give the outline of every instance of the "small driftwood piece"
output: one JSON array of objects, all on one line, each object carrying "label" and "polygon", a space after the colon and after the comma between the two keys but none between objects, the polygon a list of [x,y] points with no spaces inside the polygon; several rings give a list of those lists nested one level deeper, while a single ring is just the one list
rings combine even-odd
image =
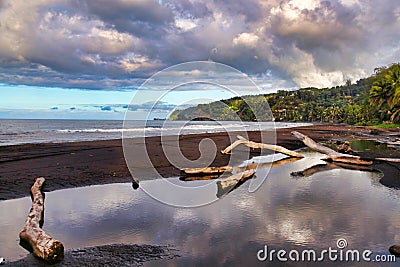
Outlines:
[{"label": "small driftwood piece", "polygon": [[44,197],[41,191],[42,186],[45,180],[42,176],[41,178],[37,178],[35,182],[31,188],[32,200],[32,206],[29,213],[27,218],[23,230],[18,234],[22,242],[24,241],[28,243],[31,247],[34,255],[50,263],[53,263],[62,260],[64,257],[64,248],[63,244],[59,241],[54,239],[48,235],[40,228],[43,223],[44,211]]},{"label": "small driftwood piece", "polygon": [[187,175],[208,175],[221,174],[227,172],[231,172],[233,171],[233,167],[229,166],[224,166],[220,167],[214,167],[196,168],[182,168],[181,171],[185,173]]},{"label": "small driftwood piece", "polygon": [[237,173],[233,175],[226,178],[222,179],[217,182],[217,197],[220,198],[227,194],[233,190],[238,187],[244,182],[255,174],[256,170],[255,169],[251,169],[243,172]]},{"label": "small driftwood piece", "polygon": [[242,144],[254,149],[263,149],[270,150],[281,153],[287,155],[291,157],[303,158],[304,156],[301,154],[294,151],[289,150],[281,146],[268,144],[258,143],[251,141],[250,141],[239,135],[237,137],[239,140],[236,141],[220,152],[223,154],[228,154],[236,147]]},{"label": "small driftwood piece", "polygon": [[383,161],[387,162],[400,163],[400,159],[398,158],[375,158],[376,161]]},{"label": "small driftwood piece", "polygon": [[251,169],[243,172],[237,173],[224,179],[219,180],[217,183],[218,186],[222,189],[224,190],[229,187],[230,188],[236,186],[239,182],[243,182],[254,175],[256,171],[255,169]]},{"label": "small driftwood piece", "polygon": [[307,146],[313,150],[327,155],[328,156],[322,160],[329,161],[347,163],[361,165],[369,165],[373,164],[373,161],[365,160],[362,159],[358,156],[351,155],[340,153],[330,148],[317,143],[314,140],[307,136],[299,132],[295,131],[291,132],[296,138],[300,140]]}]

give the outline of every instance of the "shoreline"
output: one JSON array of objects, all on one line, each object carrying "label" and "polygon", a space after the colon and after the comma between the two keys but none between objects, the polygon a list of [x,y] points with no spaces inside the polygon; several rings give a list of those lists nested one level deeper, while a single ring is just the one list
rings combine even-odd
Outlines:
[{"label": "shoreline", "polygon": [[[0,200],[5,200],[29,196],[29,190],[35,178],[42,176],[47,180],[44,187],[45,192],[61,189],[93,185],[126,182],[131,182],[131,175],[126,165],[123,153],[121,139],[113,139],[111,140],[70,142],[62,143],[43,143],[2,146],[0,150]],[[299,141],[291,135],[291,131],[300,131],[317,141],[367,139],[385,138],[379,130],[377,135],[371,135],[371,129],[364,127],[357,127],[353,126],[316,124],[311,126],[303,126],[291,128],[280,128],[276,129],[277,144],[292,150],[304,147],[303,143]],[[218,152],[230,144],[227,133],[220,132],[218,133],[192,134],[179,136],[180,151],[189,159],[194,160],[200,157],[198,145],[202,139],[207,138],[212,139],[217,147]],[[142,138],[133,138],[134,143],[142,144],[145,138],[146,148],[154,167],[164,177],[180,176],[180,171],[172,165],[164,155],[160,136]],[[230,156],[218,153],[211,166],[222,166],[228,164]],[[248,132],[249,139],[256,142],[260,142],[260,131]],[[397,149],[393,155],[372,155],[376,152],[368,152],[365,156],[372,157],[376,156],[395,157],[400,157]],[[255,151],[252,156],[258,155],[260,151]],[[389,129],[385,129],[386,134],[391,131]],[[153,166],[142,166],[147,169]],[[388,177],[397,180],[395,177]]]}]

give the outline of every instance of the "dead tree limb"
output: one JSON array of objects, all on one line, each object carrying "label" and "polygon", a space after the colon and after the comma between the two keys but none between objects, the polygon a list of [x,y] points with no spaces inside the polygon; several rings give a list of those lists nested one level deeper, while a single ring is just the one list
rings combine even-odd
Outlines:
[{"label": "dead tree limb", "polygon": [[351,155],[340,153],[332,149],[317,143],[312,139],[305,135],[297,131],[293,131],[292,133],[297,139],[302,140],[305,145],[314,150],[327,155],[328,156],[322,160],[328,161],[346,163],[361,165],[369,165],[373,164],[373,161],[380,161],[387,162],[400,163],[400,159],[396,158],[362,158],[359,156]]},{"label": "dead tree limb", "polygon": [[43,220],[44,214],[44,197],[41,191],[42,186],[45,180],[42,176],[41,178],[37,178],[35,182],[31,188],[32,200],[32,206],[29,213],[27,218],[23,229],[20,233],[19,236],[21,240],[27,242],[31,247],[33,251],[34,255],[48,262],[53,263],[62,260],[64,257],[64,248],[63,244],[59,241],[54,239],[45,233],[41,228]]},{"label": "dead tree limb", "polygon": [[293,157],[301,158],[305,157],[301,154],[294,151],[289,150],[281,146],[268,144],[258,143],[251,141],[248,140],[243,137],[238,135],[237,138],[240,139],[236,141],[220,152],[224,154],[228,154],[236,147],[242,144],[255,149],[263,149],[270,150],[284,154]]},{"label": "dead tree limb", "polygon": [[314,140],[307,136],[299,132],[295,131],[291,132],[296,138],[300,140],[307,146],[313,150],[327,155],[328,156],[322,160],[329,161],[347,163],[362,165],[370,165],[374,162],[370,161],[364,160],[357,156],[345,154],[340,153],[330,148],[317,143]]}]

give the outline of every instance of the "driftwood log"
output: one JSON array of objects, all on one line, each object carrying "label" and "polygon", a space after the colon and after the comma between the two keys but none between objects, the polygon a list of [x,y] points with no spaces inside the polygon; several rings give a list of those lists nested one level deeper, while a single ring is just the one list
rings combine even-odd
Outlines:
[{"label": "driftwood log", "polygon": [[291,157],[303,158],[304,156],[301,154],[294,151],[289,150],[281,146],[268,144],[258,143],[251,141],[250,141],[239,135],[237,137],[239,140],[236,141],[220,152],[223,154],[228,154],[236,147],[241,144],[249,147],[255,149],[263,149],[270,150],[281,153],[287,155]]},{"label": "driftwood log", "polygon": [[297,131],[293,131],[292,133],[295,137],[303,142],[307,146],[312,149],[316,151],[327,155],[328,156],[322,160],[329,161],[347,163],[353,164],[364,165],[372,165],[374,161],[389,162],[396,163],[400,163],[400,158],[362,158],[359,156],[351,155],[340,153],[330,148],[317,143],[309,137]]},{"label": "driftwood log", "polygon": [[62,260],[64,257],[64,248],[63,244],[59,241],[54,239],[45,233],[41,228],[43,223],[44,213],[44,197],[41,191],[42,186],[45,180],[42,176],[41,178],[37,178],[35,182],[31,188],[32,202],[32,206],[29,213],[27,218],[23,229],[20,233],[19,236],[22,242],[27,242],[31,247],[33,251],[34,255],[50,263],[53,263]]},{"label": "driftwood log", "polygon": [[361,165],[369,165],[373,164],[373,161],[365,160],[362,159],[358,156],[351,155],[340,153],[330,148],[317,143],[314,140],[307,136],[299,132],[295,131],[291,132],[296,138],[300,140],[307,146],[313,150],[327,155],[328,156],[322,160],[329,161],[347,163]]}]

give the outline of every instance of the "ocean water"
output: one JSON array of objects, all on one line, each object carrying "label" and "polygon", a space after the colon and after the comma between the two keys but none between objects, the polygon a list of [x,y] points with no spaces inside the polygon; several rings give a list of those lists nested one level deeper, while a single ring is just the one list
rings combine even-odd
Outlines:
[{"label": "ocean water", "polygon": [[202,121],[180,122],[182,121],[130,121],[124,125],[124,121],[102,120],[10,120],[0,119],[0,146],[33,143],[51,143],[101,140],[120,139],[123,133],[131,137],[155,136],[164,135],[189,134],[247,130],[245,131],[268,130],[275,128],[286,128],[310,124],[296,123],[252,122],[226,121],[222,122]]}]

